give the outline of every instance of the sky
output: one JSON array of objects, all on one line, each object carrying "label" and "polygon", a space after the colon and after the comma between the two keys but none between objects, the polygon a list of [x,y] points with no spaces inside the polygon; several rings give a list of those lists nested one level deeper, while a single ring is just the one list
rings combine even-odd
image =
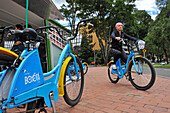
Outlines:
[{"label": "sky", "polygon": [[[155,18],[158,14],[159,10],[158,10],[155,2],[157,1],[154,0],[136,0],[135,5],[136,3],[136,8],[139,10],[146,10],[149,15],[151,15],[152,19],[155,20]],[[67,2],[64,0],[51,0],[54,2],[58,9],[60,9],[60,8],[62,4],[66,4],[67,6]],[[65,26],[69,24],[68,23],[66,20],[60,20],[59,22],[63,25]]]}]

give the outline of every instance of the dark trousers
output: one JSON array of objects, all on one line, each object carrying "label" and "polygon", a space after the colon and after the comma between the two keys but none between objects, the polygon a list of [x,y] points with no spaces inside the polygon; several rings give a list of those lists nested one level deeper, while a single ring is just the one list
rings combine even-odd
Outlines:
[{"label": "dark trousers", "polygon": [[127,60],[127,56],[126,53],[122,50],[123,51],[116,50],[118,49],[111,48],[110,53],[112,54],[110,55],[114,57],[114,64],[116,64],[116,62],[120,57],[121,59],[125,64]]}]

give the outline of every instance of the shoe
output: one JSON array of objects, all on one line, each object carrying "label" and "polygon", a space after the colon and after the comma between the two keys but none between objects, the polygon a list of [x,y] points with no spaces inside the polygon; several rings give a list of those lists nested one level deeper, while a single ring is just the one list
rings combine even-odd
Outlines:
[{"label": "shoe", "polygon": [[77,80],[77,76],[72,76],[72,80],[74,81]]},{"label": "shoe", "polygon": [[111,66],[112,68],[112,69],[116,70],[117,69],[115,64]]}]

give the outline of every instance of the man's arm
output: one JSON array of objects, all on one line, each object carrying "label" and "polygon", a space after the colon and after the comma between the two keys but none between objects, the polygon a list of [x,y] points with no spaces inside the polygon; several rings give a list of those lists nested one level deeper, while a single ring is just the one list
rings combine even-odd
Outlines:
[{"label": "man's arm", "polygon": [[124,32],[124,36],[129,39],[135,41],[137,41],[137,38],[131,36],[125,33]]},{"label": "man's arm", "polygon": [[18,41],[14,43],[14,45],[18,45],[23,42],[20,41]]},{"label": "man's arm", "polygon": [[116,38],[115,33],[116,32],[112,32],[111,37],[111,38],[115,39]]}]

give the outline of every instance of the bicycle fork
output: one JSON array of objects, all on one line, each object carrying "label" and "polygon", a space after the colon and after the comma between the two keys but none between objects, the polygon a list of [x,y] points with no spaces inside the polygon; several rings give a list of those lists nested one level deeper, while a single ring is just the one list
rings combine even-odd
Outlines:
[{"label": "bicycle fork", "polygon": [[[133,55],[132,59],[134,66],[134,67],[136,71],[139,75],[143,73],[142,69],[140,65],[139,61],[137,61],[139,69],[140,70],[137,69],[134,56]],[[139,73],[139,71],[140,71],[140,72]]]},{"label": "bicycle fork", "polygon": [[[76,58],[74,55],[70,54],[74,60],[73,68],[71,65],[71,69],[68,69],[68,73],[70,80],[74,80],[73,79],[78,81],[80,79],[78,71],[78,67],[77,63]],[[75,70],[76,72],[76,76],[77,74],[76,79],[74,78],[72,78],[70,71],[71,70]],[[69,68],[70,68],[70,67],[69,66]]]}]

